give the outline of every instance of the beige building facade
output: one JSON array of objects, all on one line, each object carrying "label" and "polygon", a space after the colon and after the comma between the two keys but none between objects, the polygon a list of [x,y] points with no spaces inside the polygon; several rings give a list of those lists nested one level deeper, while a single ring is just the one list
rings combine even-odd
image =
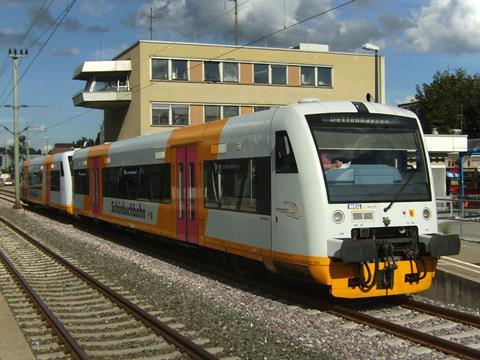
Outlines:
[{"label": "beige building facade", "polygon": [[[86,81],[84,89],[73,96],[74,106],[104,109],[103,137],[105,141],[113,141],[160,131],[173,127],[186,126],[293,103],[306,98],[317,98],[323,100],[367,100],[367,93],[374,99],[375,83],[375,57],[370,54],[329,52],[327,45],[301,44],[294,49],[249,47],[154,41],[139,41],[110,61],[86,61],[75,70],[73,79]],[[380,57],[378,73],[380,103],[384,101],[384,58]]]}]

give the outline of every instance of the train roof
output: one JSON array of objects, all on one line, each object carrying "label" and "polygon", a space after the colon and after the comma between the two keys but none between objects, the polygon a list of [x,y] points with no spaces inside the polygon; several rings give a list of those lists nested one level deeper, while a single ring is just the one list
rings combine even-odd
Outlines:
[{"label": "train roof", "polygon": [[321,113],[353,113],[360,112],[365,113],[380,114],[393,115],[413,118],[416,119],[416,115],[412,112],[408,110],[394,106],[371,102],[353,101],[321,101],[317,99],[307,99],[303,100],[299,100],[299,103],[288,105],[281,108],[293,108],[299,112],[304,114]]}]

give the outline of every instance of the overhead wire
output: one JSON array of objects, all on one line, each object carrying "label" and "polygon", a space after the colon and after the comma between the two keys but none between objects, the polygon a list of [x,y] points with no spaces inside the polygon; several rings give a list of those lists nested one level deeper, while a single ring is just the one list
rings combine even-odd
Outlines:
[{"label": "overhead wire", "polygon": [[[203,24],[196,28],[191,32],[184,34],[181,40],[186,38],[190,36],[200,30],[212,24],[221,18],[230,13],[234,11],[234,7],[233,9],[228,10],[217,16],[207,21]],[[149,60],[151,56],[157,56],[170,47],[170,46],[176,42],[170,42],[169,44],[162,48],[152,55],[150,54],[147,58],[141,59],[135,65],[140,66],[143,61]],[[77,116],[77,115],[55,124],[48,129],[55,127],[84,115],[89,112],[90,112],[96,109],[88,109]],[[39,120],[43,116],[52,111],[53,107],[52,106],[34,120]],[[252,0],[246,0],[238,5],[239,8]],[[63,103],[68,100],[70,100],[70,98],[64,100],[57,103],[57,105]],[[132,88],[131,92],[135,92],[135,88]],[[112,79],[115,77],[112,75]]]},{"label": "overhead wire", "polygon": [[[63,11],[56,19],[54,23],[55,25],[52,31],[47,38],[43,43],[40,48],[26,68],[22,73],[17,81],[16,87],[24,77],[31,67],[35,62],[59,27],[77,1],[78,0],[72,0]],[[6,97],[2,105],[5,105],[9,97],[13,91],[13,87]]]},{"label": "overhead wire", "polygon": [[[51,6],[55,0],[51,0],[50,4],[45,8],[44,7],[46,3],[49,0],[44,0],[31,22],[29,26],[23,35],[20,41],[20,45],[23,44],[28,35],[34,27],[38,22],[41,17]],[[6,56],[3,66],[2,64],[2,68],[0,71],[0,78],[2,77],[6,70],[9,55],[6,55]],[[12,81],[11,77],[0,97],[1,98],[6,91],[10,86],[13,80]]]},{"label": "overhead wire", "polygon": [[[225,56],[255,43],[261,41],[297,26],[306,22],[334,11],[346,6],[356,1],[357,0],[349,0],[328,9],[320,12],[289,25],[284,28],[279,29],[253,40],[249,41],[243,45],[237,46],[231,50],[221,54],[221,55],[208,59],[207,61],[219,60]],[[94,109],[89,109],[76,115],[56,123],[52,126],[49,127],[49,129],[60,126],[77,118],[84,115]],[[124,95],[125,98],[133,93],[135,93],[145,89],[155,84],[153,82],[142,87],[139,87],[131,90],[129,95]],[[146,58],[139,61],[139,64],[144,61],[150,59],[151,56],[159,55],[157,53],[153,55],[150,55]],[[201,66],[201,64],[197,64],[192,67],[189,67],[188,70],[196,69],[194,68]],[[161,49],[162,50],[169,48],[170,44]],[[123,99],[120,95],[119,100]],[[173,44],[174,42],[170,43]]]}]

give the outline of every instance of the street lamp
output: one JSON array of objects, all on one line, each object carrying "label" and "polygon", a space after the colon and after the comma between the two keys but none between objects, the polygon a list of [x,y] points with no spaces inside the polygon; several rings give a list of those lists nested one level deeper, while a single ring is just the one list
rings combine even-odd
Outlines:
[{"label": "street lamp", "polygon": [[379,102],[378,95],[379,91],[378,90],[378,63],[378,52],[380,49],[379,47],[370,43],[366,43],[362,45],[363,50],[374,51],[375,55],[375,102],[377,103]]},{"label": "street lamp", "polygon": [[48,155],[48,145],[49,147],[48,141],[48,137],[45,137],[46,142],[46,146],[45,155]]}]

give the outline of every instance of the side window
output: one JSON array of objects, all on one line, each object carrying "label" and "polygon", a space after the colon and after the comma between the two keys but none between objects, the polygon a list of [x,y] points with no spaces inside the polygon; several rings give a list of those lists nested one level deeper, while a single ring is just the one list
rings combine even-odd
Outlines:
[{"label": "side window", "polygon": [[277,131],[276,134],[275,148],[276,154],[276,163],[275,167],[276,173],[298,173],[298,170],[293,150],[286,131]]},{"label": "side window", "polygon": [[269,158],[246,158],[242,159],[237,159],[210,161],[206,161],[204,170],[205,182],[205,207],[208,208],[259,214],[270,215],[271,211],[270,206],[270,173]]},{"label": "side window", "polygon": [[50,190],[53,191],[60,191],[60,171],[58,170],[52,170],[50,173]]},{"label": "side window", "polygon": [[74,172],[74,187],[73,191],[75,194],[79,194],[88,195],[89,193],[89,173],[87,169],[75,169]]}]

